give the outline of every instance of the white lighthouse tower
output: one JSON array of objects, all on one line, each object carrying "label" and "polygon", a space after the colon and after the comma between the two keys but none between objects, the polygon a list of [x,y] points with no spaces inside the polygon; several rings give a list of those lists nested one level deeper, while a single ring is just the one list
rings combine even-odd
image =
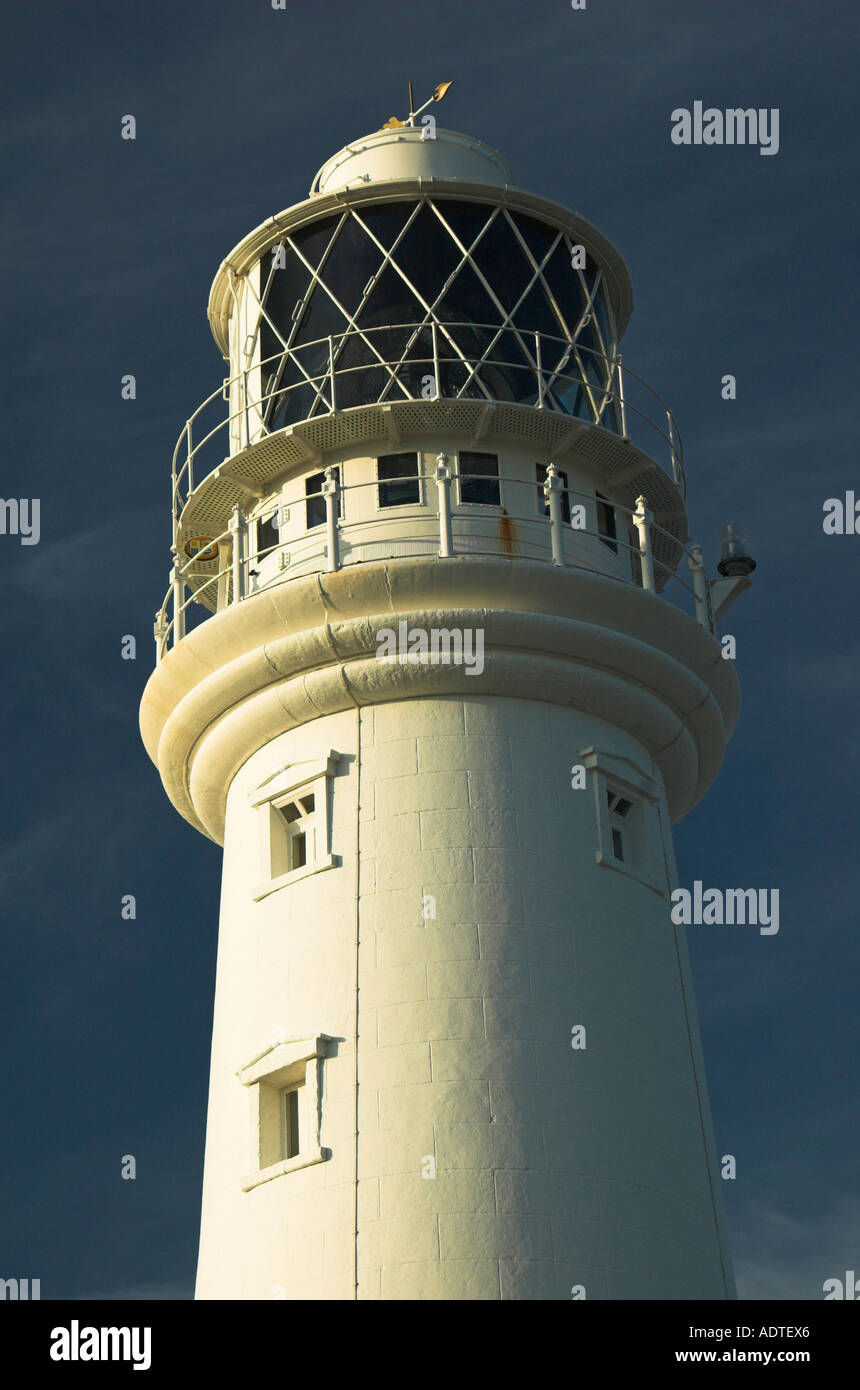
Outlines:
[{"label": "white lighthouse tower", "polygon": [[670,826],[700,799],[716,775],[739,710],[738,680],[716,637],[715,618],[750,580],[743,534],[729,531],[719,579],[707,580],[700,550],[688,541],[681,439],[671,414],[617,354],[633,303],[626,267],[607,239],[576,214],[523,190],[507,161],[479,140],[439,128],[418,112],[340,150],[315,177],[309,197],[251,231],[218,269],[208,315],[228,376],[182,431],[173,467],[175,569],[155,630],[159,661],[142,698],[142,737],[176,809],[224,852],[197,1296],[202,1299],[702,1299],[734,1297],[685,939],[669,918],[676,881]]}]

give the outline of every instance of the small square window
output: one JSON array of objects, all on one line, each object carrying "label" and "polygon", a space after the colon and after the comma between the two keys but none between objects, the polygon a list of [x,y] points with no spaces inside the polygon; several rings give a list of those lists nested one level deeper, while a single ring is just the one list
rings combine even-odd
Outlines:
[{"label": "small square window", "polygon": [[286,1040],[272,1045],[237,1072],[238,1080],[248,1089],[252,1115],[252,1149],[250,1170],[240,1184],[246,1192],[264,1183],[325,1160],[331,1155],[321,1144],[322,1069],[331,1038],[324,1033],[309,1038]]},{"label": "small square window", "polygon": [[665,808],[662,789],[651,773],[628,758],[617,753],[599,752],[592,747],[582,750],[581,757],[588,772],[595,799],[596,821],[596,862],[639,881],[656,892],[662,892],[666,885],[666,856],[664,838],[664,822]]},{"label": "small square window", "polygon": [[339,754],[332,749],[326,758],[281,768],[250,793],[251,804],[259,816],[262,881],[253,892],[254,901],[260,901],[271,893],[288,886],[312,873],[334,867],[337,861],[330,852],[332,781]]},{"label": "small square window", "polygon": [[[322,488],[325,481],[325,471],[308,476],[305,481],[306,505],[306,526],[308,530],[326,523],[326,499],[322,492]],[[341,486],[340,465],[332,467],[338,488],[338,493],[336,499],[336,515],[339,519],[341,515]]]},{"label": "small square window", "polygon": [[602,493],[596,492],[597,504],[597,528],[600,539],[605,544],[616,554],[618,553],[616,518],[614,506]]},{"label": "small square window", "polygon": [[[540,514],[546,517],[550,516],[549,504],[546,500],[543,493],[543,485],[546,481],[547,471],[547,465],[539,463],[535,465],[538,488],[538,505]],[[558,469],[556,471],[562,483],[561,499],[563,520],[569,524],[571,519],[570,504],[570,496],[568,490],[568,476],[566,472]]]},{"label": "small square window", "polygon": [[420,492],[418,458],[417,453],[400,453],[377,459],[378,501],[380,509],[406,505],[415,505],[420,503]]},{"label": "small square window", "polygon": [[501,506],[498,457],[495,455],[471,452],[459,452],[459,495],[461,504],[486,505]]}]

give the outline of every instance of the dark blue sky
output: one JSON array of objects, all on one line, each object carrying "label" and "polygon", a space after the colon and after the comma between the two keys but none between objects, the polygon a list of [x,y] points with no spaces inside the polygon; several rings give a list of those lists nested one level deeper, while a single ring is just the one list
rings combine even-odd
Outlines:
[{"label": "dark blue sky", "polygon": [[[860,1198],[857,1185],[858,749],[854,723],[860,685],[856,579],[860,537],[823,535],[822,503],[860,485],[855,434],[857,282],[857,77],[860,10],[848,3],[748,0],[589,0],[583,13],[561,0],[384,3],[221,0],[5,4],[0,21],[3,331],[2,497],[41,498],[41,544],[1,536],[4,755],[0,871],[3,932],[0,1277],[41,1278],[43,1297],[191,1297],[196,1259],[221,854],[174,813],[138,740],[137,704],[152,664],[151,620],[168,583],[170,452],[186,418],[224,375],[204,314],[210,282],[224,254],[265,217],[305,197],[316,169],[339,147],[403,112],[407,78],[421,96],[452,79],[439,124],[479,136],[511,159],[524,187],[577,209],[613,241],[630,267],[636,302],[624,359],[670,403],[685,435],[691,530],[713,567],[721,524],[735,515],[747,524],[760,568],[725,627],[736,635],[744,712],[717,785],[675,834],[682,883],[779,889],[781,929],[774,937],[743,927],[689,928],[718,1148],[737,1157],[738,1179],[723,1184],[741,1297],[820,1298],[822,1281],[860,1266]],[[717,107],[780,108],[780,152],[671,144],[670,112],[698,100]],[[137,921],[121,921],[120,898],[137,895]],[[137,636],[138,660],[120,660],[122,635]],[[136,115],[137,141],[120,140],[120,118]],[[137,1181],[121,1181],[121,1156],[136,1155]],[[720,399],[723,374],[737,376],[737,401]],[[120,378],[136,375],[137,400],[121,401]]]}]

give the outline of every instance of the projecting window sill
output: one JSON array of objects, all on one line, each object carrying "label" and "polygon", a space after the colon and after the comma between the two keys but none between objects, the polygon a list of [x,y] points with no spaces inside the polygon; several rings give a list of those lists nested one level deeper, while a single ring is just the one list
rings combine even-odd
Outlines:
[{"label": "projecting window sill", "polygon": [[254,901],[259,901],[282,888],[293,884],[311,875],[337,866],[337,856],[329,855],[322,859],[277,877],[267,882],[260,884],[253,890],[252,897]]},{"label": "projecting window sill", "polygon": [[320,1148],[311,1150],[306,1153],[301,1153],[287,1160],[280,1161],[243,1178],[241,1182],[241,1189],[246,1192],[260,1185],[278,1177],[326,1160],[328,1156],[327,1150]]},{"label": "projecting window sill", "polygon": [[596,864],[616,871],[642,884],[661,896],[664,896],[664,887],[633,865],[629,865],[610,856],[604,855],[599,849],[595,854]]}]

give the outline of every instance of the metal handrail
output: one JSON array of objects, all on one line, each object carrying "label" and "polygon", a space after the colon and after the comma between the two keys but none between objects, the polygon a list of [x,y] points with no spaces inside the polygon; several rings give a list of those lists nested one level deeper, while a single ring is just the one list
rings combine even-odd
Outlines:
[{"label": "metal handrail", "polygon": [[[220,432],[244,420],[245,448],[251,443],[251,413],[260,416],[253,427],[261,439],[271,432],[263,419],[268,402],[283,401],[296,389],[311,387],[315,392],[312,410],[317,411],[321,401],[335,411],[337,378],[384,369],[390,374],[377,399],[363,404],[385,403],[393,386],[399,387],[402,400],[428,399],[408,392],[400,373],[426,367],[437,392],[430,400],[464,400],[462,392],[475,382],[487,401],[506,399],[490,392],[481,380],[481,370],[492,369],[530,373],[536,382],[536,409],[557,408],[546,404],[572,388],[581,390],[593,417],[586,423],[603,424],[610,402],[617,406],[623,437],[627,437],[628,411],[643,421],[661,437],[668,450],[671,475],[683,494],[685,490],[683,447],[679,428],[669,407],[651,387],[617,357],[611,357],[568,339],[540,333],[520,333],[521,338],[535,342],[535,363],[507,361],[496,357],[473,359],[465,355],[439,356],[438,329],[479,329],[502,334],[501,326],[461,322],[422,324],[391,324],[362,330],[352,329],[299,345],[287,355],[283,350],[222,382],[187,420],[172,455],[172,496],[174,524],[195,487],[195,461],[208,443]],[[339,368],[336,361],[348,340],[367,340],[380,333],[417,332],[428,328],[432,330],[432,355],[378,361]],[[248,381],[250,374],[284,362],[285,356],[299,367],[303,379],[248,398]],[[636,381],[660,407],[666,418],[666,431],[628,398],[625,381]],[[440,368],[452,365],[468,368],[469,376],[456,396],[439,396]],[[195,443],[194,423],[216,401],[228,401],[228,411]],[[565,371],[572,356],[585,355],[601,364],[602,386],[594,385],[583,370],[575,374]],[[302,356],[327,346],[327,369],[313,373],[304,370]],[[544,365],[553,359],[547,344],[560,349],[554,370]]]},{"label": "metal handrail", "polygon": [[[271,545],[251,550],[248,541],[250,526],[259,522],[260,517],[245,519],[237,505],[228,528],[215,537],[207,538],[207,548],[215,547],[218,556],[222,544],[230,543],[230,569],[221,566],[185,597],[185,590],[201,561],[195,556],[174,565],[170,587],[156,616],[155,631],[158,661],[164,656],[170,638],[175,645],[185,634],[187,612],[193,602],[200,603],[200,595],[223,584],[225,594],[230,591],[230,605],[289,580],[289,572],[280,572],[251,589],[249,582],[251,567],[270,555],[284,550],[287,542],[278,541]],[[629,518],[640,531],[640,544],[587,527],[572,527],[577,535],[588,536],[611,545],[616,554],[620,550],[639,557],[641,573],[640,580],[615,575],[580,560],[561,559],[563,567],[583,570],[611,580],[654,591],[653,566],[658,566],[694,600],[698,620],[713,632],[713,624],[702,588],[692,587],[682,580],[674,568],[652,555],[650,537],[655,531],[663,535],[687,558],[695,579],[696,569],[701,567],[700,547],[681,540],[655,522],[641,506],[635,509],[613,502],[615,510]],[[436,482],[440,484],[471,478],[486,480],[485,475],[453,472],[443,478],[437,468],[437,473],[421,472],[386,480],[372,479],[345,484],[333,483],[327,497],[327,517],[329,525],[324,554],[318,566],[302,570],[303,575],[339,567],[339,563],[332,564],[331,546],[337,547],[335,532],[340,529],[334,516],[334,508],[341,493],[379,486],[381,482]],[[594,501],[594,493],[562,485],[558,477],[557,495]],[[490,544],[478,551],[472,545],[467,552],[510,557],[510,551]],[[302,492],[277,503],[279,507],[294,507],[308,500],[309,494]],[[560,516],[550,505],[550,517],[535,516],[529,520],[547,521],[552,533]],[[553,537],[553,561],[530,557],[534,563],[558,563],[556,543]],[[440,554],[457,554],[453,547],[448,551],[440,550]],[[546,492],[546,485],[536,483],[535,487]],[[323,531],[324,522],[311,529]],[[326,470],[331,481],[335,470]],[[460,520],[469,513],[456,513]],[[168,616],[172,598],[173,614]],[[441,512],[434,516],[441,523]],[[648,566],[652,577],[648,583]]]}]

